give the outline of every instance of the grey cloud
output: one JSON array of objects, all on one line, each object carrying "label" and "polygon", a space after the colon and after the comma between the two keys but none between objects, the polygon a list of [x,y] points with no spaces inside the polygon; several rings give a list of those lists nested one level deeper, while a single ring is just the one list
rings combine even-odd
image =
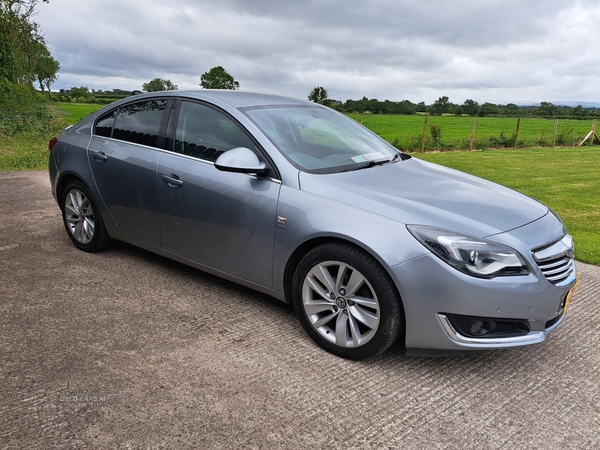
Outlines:
[{"label": "grey cloud", "polygon": [[465,0],[416,2],[404,0],[382,0],[367,2],[328,0],[297,2],[257,0],[232,0],[210,1],[172,0],[168,2],[131,0],[127,2],[112,0],[82,3],[74,0],[51,0],[38,17],[54,56],[61,62],[62,72],[58,83],[91,84],[86,80],[131,80],[131,89],[140,88],[140,80],[169,76],[179,87],[198,87],[200,74],[217,65],[222,65],[246,88],[305,97],[313,86],[324,85],[334,98],[371,97],[431,102],[441,95],[449,95],[455,103],[471,97],[479,101],[518,101],[524,98],[541,100],[581,98],[596,102],[600,83],[592,74],[599,63],[589,62],[596,51],[590,45],[590,34],[600,18],[600,6],[592,0],[572,3],[556,0],[486,0]]}]

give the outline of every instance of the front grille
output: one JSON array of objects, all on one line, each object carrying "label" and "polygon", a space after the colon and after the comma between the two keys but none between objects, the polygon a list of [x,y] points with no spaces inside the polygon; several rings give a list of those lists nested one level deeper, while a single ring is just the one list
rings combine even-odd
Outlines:
[{"label": "front grille", "polygon": [[574,247],[573,240],[570,235],[566,235],[561,240],[549,245],[533,251],[533,256],[543,274],[549,282],[558,285],[571,277],[574,272]]},{"label": "front grille", "polygon": [[554,284],[557,284],[566,279],[573,273],[573,260],[568,257],[563,257],[555,260],[547,261],[542,263],[538,263],[541,270],[544,275],[548,280]]}]

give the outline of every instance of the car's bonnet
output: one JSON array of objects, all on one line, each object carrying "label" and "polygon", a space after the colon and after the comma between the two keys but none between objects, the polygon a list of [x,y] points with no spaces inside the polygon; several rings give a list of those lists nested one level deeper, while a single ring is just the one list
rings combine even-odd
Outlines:
[{"label": "car's bonnet", "polygon": [[[524,195],[494,183],[464,173],[412,158],[412,159],[355,171],[333,174],[317,174],[301,173],[300,182],[302,190],[378,214],[406,224],[418,224],[436,226],[480,237],[489,236],[516,228],[536,220],[548,213],[547,207]],[[359,226],[369,226],[365,223]]]}]

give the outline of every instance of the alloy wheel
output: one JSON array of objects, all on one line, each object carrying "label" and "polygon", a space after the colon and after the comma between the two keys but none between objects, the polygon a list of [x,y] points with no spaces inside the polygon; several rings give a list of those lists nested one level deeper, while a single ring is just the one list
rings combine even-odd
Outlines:
[{"label": "alloy wheel", "polygon": [[356,347],[364,345],[372,339],[378,328],[380,321],[380,307],[378,299],[372,286],[363,274],[348,264],[340,261],[324,261],[312,267],[305,276],[302,291],[302,305],[305,313],[311,325],[317,333],[330,342],[341,347]]},{"label": "alloy wheel", "polygon": [[65,218],[68,230],[77,242],[84,245],[90,243],[94,236],[95,228],[94,212],[90,202],[83,192],[78,189],[73,189],[68,192],[65,201]]}]

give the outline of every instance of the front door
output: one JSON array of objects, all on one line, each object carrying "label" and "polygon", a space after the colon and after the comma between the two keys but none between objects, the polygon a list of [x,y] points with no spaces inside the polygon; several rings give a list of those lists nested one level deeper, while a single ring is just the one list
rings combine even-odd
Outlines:
[{"label": "front door", "polygon": [[277,203],[281,184],[276,180],[247,174],[223,172],[215,168],[214,161],[222,153],[236,147],[255,149],[255,144],[236,122],[222,112],[205,105],[193,102],[182,102],[179,113],[173,152],[163,152],[158,169],[158,192],[163,249],[203,265],[267,287],[272,287],[272,262]]}]

